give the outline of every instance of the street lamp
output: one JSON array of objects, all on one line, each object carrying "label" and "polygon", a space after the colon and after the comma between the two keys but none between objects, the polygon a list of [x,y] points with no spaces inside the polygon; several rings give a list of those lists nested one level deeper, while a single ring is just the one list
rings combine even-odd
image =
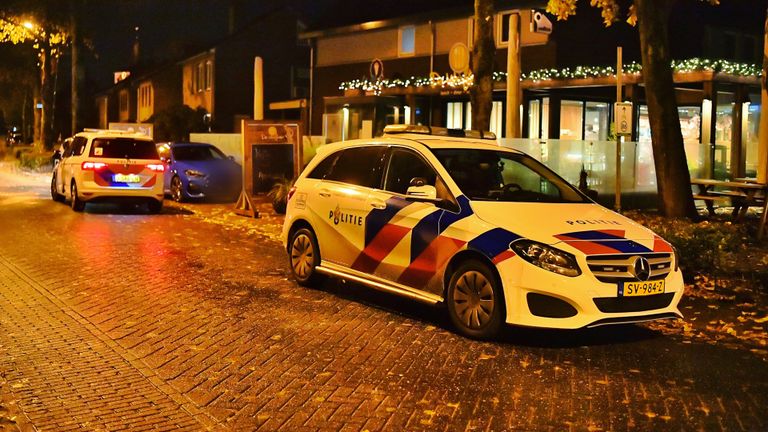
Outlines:
[{"label": "street lamp", "polygon": [[33,30],[35,27],[34,23],[33,23],[29,21],[25,21],[23,24],[23,26],[29,30]]}]

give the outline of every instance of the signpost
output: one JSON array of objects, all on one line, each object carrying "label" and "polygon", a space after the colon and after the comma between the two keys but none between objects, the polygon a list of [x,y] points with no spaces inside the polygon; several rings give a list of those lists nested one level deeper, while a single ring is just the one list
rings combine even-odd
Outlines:
[{"label": "signpost", "polygon": [[623,76],[622,61],[622,47],[617,47],[617,59],[616,76],[617,80],[616,89],[616,102],[614,106],[614,126],[616,134],[616,158],[615,201],[615,211],[621,212],[621,165],[622,159],[621,155],[622,151],[621,146],[621,142],[622,136],[631,136],[632,130],[632,103],[622,102],[622,80]]},{"label": "signpost", "polygon": [[267,192],[274,182],[282,177],[290,179],[298,175],[302,167],[302,147],[301,125],[297,122],[284,122],[249,120],[244,119],[241,126],[243,151],[242,180],[243,189],[239,198],[235,205],[235,213],[246,216],[258,217],[258,212],[253,204],[253,194],[260,192]]}]

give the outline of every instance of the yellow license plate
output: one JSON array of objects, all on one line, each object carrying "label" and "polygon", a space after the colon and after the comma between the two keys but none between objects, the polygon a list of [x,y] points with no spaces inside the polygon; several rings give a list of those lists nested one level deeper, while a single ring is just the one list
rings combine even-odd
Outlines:
[{"label": "yellow license plate", "polygon": [[115,174],[114,177],[114,182],[129,183],[139,183],[141,180],[140,176],[135,174]]},{"label": "yellow license plate", "polygon": [[661,294],[665,292],[665,280],[655,280],[653,281],[643,281],[623,282],[619,287],[619,297],[646,296],[648,295]]}]

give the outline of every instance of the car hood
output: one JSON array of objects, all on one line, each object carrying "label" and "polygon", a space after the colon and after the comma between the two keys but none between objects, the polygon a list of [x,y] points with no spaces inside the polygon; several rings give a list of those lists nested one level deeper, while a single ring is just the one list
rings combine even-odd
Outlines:
[{"label": "car hood", "polygon": [[479,218],[490,224],[503,228],[524,238],[552,245],[574,252],[579,251],[587,255],[604,254],[662,252],[672,252],[671,246],[650,230],[623,216],[594,203],[581,203],[575,204],[559,203],[555,204],[529,203],[472,202],[472,208]]}]

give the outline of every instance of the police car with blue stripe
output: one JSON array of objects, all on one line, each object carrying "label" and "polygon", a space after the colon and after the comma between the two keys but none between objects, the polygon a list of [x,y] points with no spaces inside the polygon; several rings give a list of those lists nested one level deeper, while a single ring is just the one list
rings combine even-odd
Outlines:
[{"label": "police car with blue stripe", "polygon": [[474,338],[493,338],[505,324],[568,329],[682,317],[677,307],[683,292],[683,280],[672,246],[648,229],[597,204],[539,162],[524,153],[500,147],[492,134],[421,126],[392,125],[378,138],[324,145],[297,180],[290,194],[282,235],[293,274],[300,285],[312,285],[328,275],[432,304],[444,304],[457,331]]}]

